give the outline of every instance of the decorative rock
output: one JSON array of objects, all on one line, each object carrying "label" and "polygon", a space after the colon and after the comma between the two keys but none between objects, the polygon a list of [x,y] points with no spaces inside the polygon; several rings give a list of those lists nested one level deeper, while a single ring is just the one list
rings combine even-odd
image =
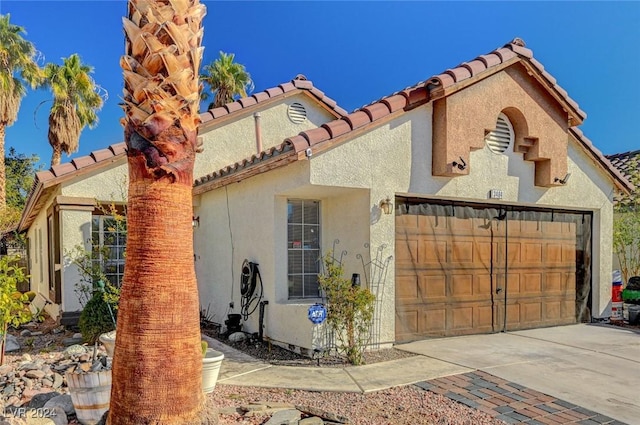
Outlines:
[{"label": "decorative rock", "polygon": [[52,398],[44,404],[44,408],[60,408],[68,415],[74,414],[75,412],[71,397],[69,394],[63,394]]},{"label": "decorative rock", "polygon": [[12,385],[7,385],[2,391],[2,395],[4,396],[8,396],[14,393],[15,387]]},{"label": "decorative rock", "polygon": [[25,375],[26,377],[34,379],[40,379],[44,378],[46,374],[41,370],[28,370]]},{"label": "decorative rock", "polygon": [[79,356],[83,354],[87,353],[87,348],[81,345],[76,344],[68,347],[64,350],[64,355],[68,358],[72,356]]},{"label": "decorative rock", "polygon": [[30,336],[39,336],[43,335],[43,332],[39,331],[34,331],[36,332],[30,332]]},{"label": "decorative rock", "polygon": [[301,412],[294,409],[284,410],[276,412],[264,425],[296,425],[299,423],[301,416]]},{"label": "decorative rock", "polygon": [[26,362],[31,362],[32,360],[32,356],[30,354],[26,353],[22,355],[21,359]]},{"label": "decorative rock", "polygon": [[20,350],[20,345],[16,337],[10,334],[6,334],[6,339],[5,352],[11,352]]},{"label": "decorative rock", "polygon": [[13,367],[10,365],[7,364],[5,365],[0,366],[0,376],[6,376],[11,372],[13,371]]},{"label": "decorative rock", "polygon": [[62,375],[59,374],[54,372],[53,377],[54,378],[52,387],[55,388],[59,388],[61,387],[63,383],[63,379]]},{"label": "decorative rock", "polygon": [[20,404],[20,398],[16,396],[10,396],[7,400],[5,404],[7,405],[5,406],[14,406],[18,407]]},{"label": "decorative rock", "polygon": [[79,361],[82,362],[86,362],[90,360],[91,359],[91,355],[87,353],[88,354],[83,354],[79,356]]},{"label": "decorative rock", "polygon": [[228,340],[232,342],[239,342],[244,341],[247,337],[245,333],[241,332],[236,332],[230,335],[229,334]]},{"label": "decorative rock", "polygon": [[74,333],[73,336],[73,338],[78,338],[82,339],[82,337],[83,337],[81,333]]},{"label": "decorative rock", "polygon": [[73,338],[66,338],[62,340],[62,343],[66,346],[71,346],[79,344],[83,342],[83,339],[81,338],[75,338],[71,337]]},{"label": "decorative rock", "polygon": [[320,418],[316,416],[312,416],[301,420],[298,423],[298,425],[324,425],[325,422]]},{"label": "decorative rock", "polygon": [[343,416],[332,413],[316,407],[310,406],[306,406],[296,405],[296,409],[297,409],[304,413],[334,422],[343,423],[350,423],[349,419]]},{"label": "decorative rock", "polygon": [[51,381],[51,380],[46,378],[41,381],[43,387],[48,387],[52,388],[53,386],[53,381]]},{"label": "decorative rock", "polygon": [[44,407],[48,401],[55,397],[60,396],[60,393],[56,392],[50,392],[46,393],[37,394],[32,398],[28,404],[28,408],[37,409]]},{"label": "decorative rock", "polygon": [[21,331],[20,334],[21,337],[28,337],[32,335],[31,331],[27,329],[25,329]]}]

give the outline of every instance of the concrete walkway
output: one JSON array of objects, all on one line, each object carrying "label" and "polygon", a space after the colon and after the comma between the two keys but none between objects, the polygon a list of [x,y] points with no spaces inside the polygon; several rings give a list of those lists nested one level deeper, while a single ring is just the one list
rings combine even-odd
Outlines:
[{"label": "concrete walkway", "polygon": [[478,370],[589,409],[630,424],[640,423],[640,333],[616,327],[580,324],[576,325],[497,334],[425,340],[396,346],[396,348],[416,353],[420,356],[362,366],[338,368],[273,366],[244,354],[207,337],[211,347],[226,353],[218,383],[234,385],[285,388],[317,391],[370,392],[396,386],[412,384],[448,376],[468,373]]}]

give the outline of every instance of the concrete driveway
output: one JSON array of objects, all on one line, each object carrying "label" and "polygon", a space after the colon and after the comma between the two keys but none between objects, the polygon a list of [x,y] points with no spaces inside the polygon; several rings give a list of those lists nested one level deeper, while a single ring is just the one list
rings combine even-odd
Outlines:
[{"label": "concrete driveway", "polygon": [[640,332],[610,326],[579,324],[567,326],[485,335],[478,335],[426,340],[395,346],[397,348],[461,366],[481,370],[499,377],[559,398],[630,424],[640,424]]}]

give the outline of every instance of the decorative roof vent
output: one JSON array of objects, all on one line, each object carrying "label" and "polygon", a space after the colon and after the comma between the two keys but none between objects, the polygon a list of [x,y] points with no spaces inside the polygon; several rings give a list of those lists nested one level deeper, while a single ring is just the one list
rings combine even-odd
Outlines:
[{"label": "decorative roof vent", "polygon": [[297,124],[302,123],[306,120],[307,116],[307,112],[304,106],[301,103],[295,102],[290,104],[287,111],[288,116],[291,121]]},{"label": "decorative roof vent", "polygon": [[514,133],[513,128],[507,116],[502,113],[500,113],[497,118],[496,129],[489,132],[485,137],[485,141],[490,150],[495,153],[504,153],[513,142],[514,138]]}]

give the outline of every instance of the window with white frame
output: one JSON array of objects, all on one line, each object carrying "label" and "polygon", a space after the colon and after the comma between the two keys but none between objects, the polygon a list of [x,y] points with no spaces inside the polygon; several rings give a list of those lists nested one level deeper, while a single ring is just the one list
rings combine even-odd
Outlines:
[{"label": "window with white frame", "polygon": [[116,286],[120,286],[124,272],[126,239],[126,223],[122,220],[116,220],[114,217],[105,215],[92,215],[92,251],[94,254],[94,262],[102,264],[102,270],[110,282]]},{"label": "window with white frame", "polygon": [[321,260],[320,255],[320,202],[316,200],[288,200],[287,236],[288,250],[288,291],[290,299],[315,298],[320,297],[318,278]]}]

